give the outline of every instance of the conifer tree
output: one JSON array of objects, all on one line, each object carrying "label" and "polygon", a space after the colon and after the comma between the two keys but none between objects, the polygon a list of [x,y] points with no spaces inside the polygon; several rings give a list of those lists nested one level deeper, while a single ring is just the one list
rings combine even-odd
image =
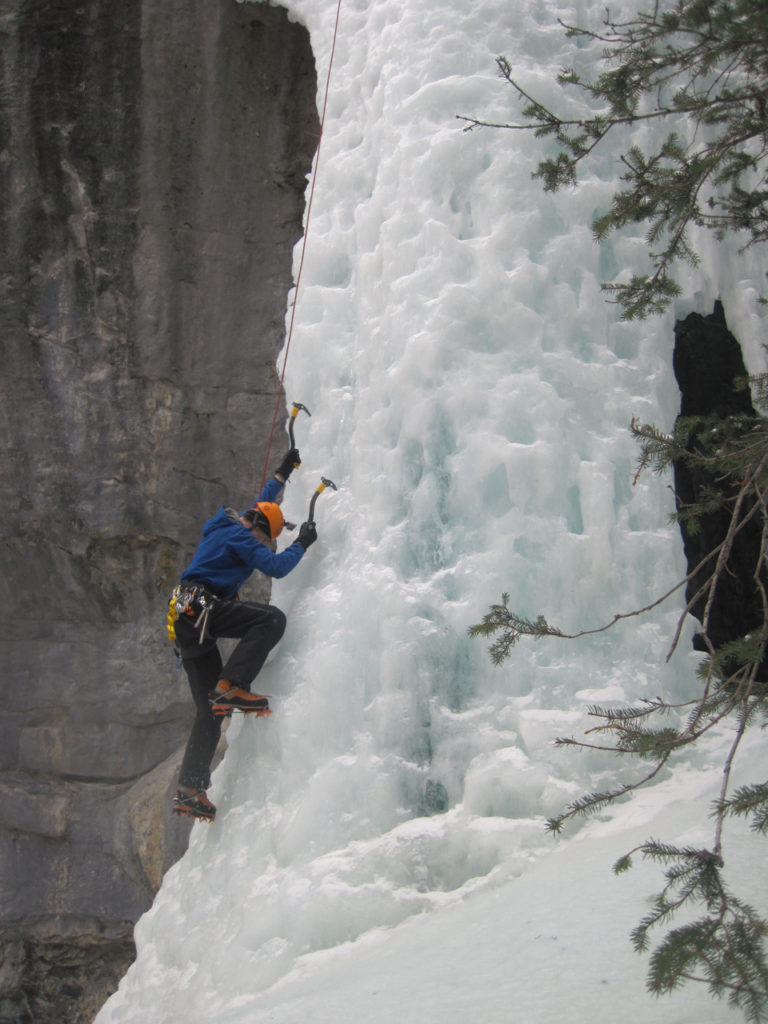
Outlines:
[{"label": "conifer tree", "polygon": [[[716,508],[727,511],[728,527],[721,543],[671,589],[646,607],[616,614],[605,624],[573,634],[564,633],[540,615],[534,618],[510,610],[506,593],[469,632],[471,636],[491,638],[490,657],[501,666],[524,638],[568,640],[611,629],[618,621],[643,615],[695,579],[694,591],[680,617],[667,657],[677,648],[685,617],[694,607],[701,608],[702,634],[708,652],[701,664],[694,698],[676,706],[659,696],[627,706],[590,706],[588,713],[597,723],[585,741],[569,737],[558,740],[558,745],[608,751],[639,759],[647,766],[638,781],[580,797],[547,824],[551,833],[560,833],[570,818],[598,811],[653,780],[682,751],[701,740],[727,718],[734,722],[734,737],[723,766],[723,782],[712,813],[712,842],[707,848],[677,847],[652,839],[630,851],[613,866],[616,873],[627,870],[637,854],[665,866],[665,882],[648,913],[631,935],[636,950],[647,951],[653,929],[668,929],[649,958],[648,988],[656,995],[671,992],[687,981],[705,982],[714,995],[725,997],[752,1022],[768,1022],[768,922],[724,883],[724,832],[729,817],[747,817],[756,835],[768,836],[768,781],[760,780],[733,790],[732,773],[747,729],[764,726],[768,717],[768,597],[765,572],[768,531],[768,419],[766,415],[766,378],[754,381],[753,393],[761,414],[746,420],[736,417],[714,424],[699,418],[679,419],[673,434],[667,435],[651,425],[631,424],[641,449],[638,474],[647,468],[660,473],[677,463],[707,470],[723,483],[693,504],[679,508],[674,518],[690,525]],[[737,535],[756,519],[761,523],[763,540],[754,554],[754,576],[763,622],[745,636],[716,647],[708,637],[708,615],[719,584],[729,571],[728,559]],[[675,924],[675,916],[684,909],[698,912],[688,923]],[[695,431],[697,444],[688,443]]]},{"label": "conifer tree", "polygon": [[[649,122],[663,123],[666,132],[659,145],[647,153],[636,144],[620,155],[625,186],[613,196],[609,210],[595,218],[592,230],[597,241],[630,223],[647,223],[650,271],[632,277],[628,282],[603,284],[603,289],[622,307],[624,319],[642,318],[665,309],[680,290],[671,270],[680,260],[696,266],[698,259],[689,236],[694,225],[713,230],[719,238],[734,231],[746,247],[768,239],[768,6],[764,0],[657,0],[651,11],[619,23],[607,16],[600,32],[561,23],[570,37],[604,43],[603,70],[594,80],[583,80],[572,67],[561,70],[559,84],[581,90],[591,109],[581,117],[560,116],[521,86],[507,57],[497,58],[499,73],[523,100],[523,123],[499,124],[463,116],[468,131],[481,126],[532,131],[537,137],[554,141],[554,154],[542,159],[534,176],[541,179],[546,192],[576,183],[580,165],[621,126]],[[679,129],[693,126],[689,142]]]},{"label": "conifer tree", "polygon": [[[652,907],[631,935],[637,951],[647,951],[653,934],[663,933],[649,960],[648,987],[655,995],[669,992],[688,981],[705,982],[714,995],[725,997],[752,1022],[768,1022],[768,924],[743,897],[724,884],[724,837],[729,817],[747,817],[757,837],[768,835],[768,781],[758,780],[734,790],[731,780],[745,734],[768,719],[768,594],[765,541],[768,536],[768,377],[752,381],[753,397],[762,413],[755,419],[679,420],[669,436],[652,425],[631,424],[642,450],[638,472],[686,465],[728,485],[710,487],[686,507],[679,502],[675,519],[691,534],[708,514],[723,513],[728,526],[722,541],[685,578],[645,608],[615,614],[608,623],[567,635],[540,615],[532,617],[510,609],[506,593],[469,632],[492,640],[489,655],[500,666],[526,638],[564,640],[611,629],[618,621],[642,615],[685,587],[686,601],[667,657],[676,649],[687,614],[699,616],[705,653],[694,698],[676,706],[659,697],[623,707],[592,706],[588,713],[597,721],[587,740],[561,738],[559,745],[609,751],[638,759],[647,766],[638,782],[584,795],[547,823],[550,831],[558,834],[572,817],[597,811],[657,777],[676,756],[728,719],[734,723],[734,737],[723,766],[723,783],[712,813],[712,842],[707,848],[675,847],[652,838],[617,861],[616,872],[626,871],[637,854],[663,865],[665,882]],[[623,185],[592,225],[596,241],[631,224],[647,224],[649,272],[602,285],[627,320],[662,312],[681,290],[672,273],[679,261],[698,264],[690,229],[709,228],[719,239],[734,232],[745,248],[768,240],[768,4],[763,0],[656,0],[651,9],[620,22],[607,14],[599,31],[561,23],[569,38],[603,44],[603,66],[594,80],[585,80],[572,68],[563,69],[557,79],[564,89],[576,89],[590,109],[581,117],[562,116],[525,90],[506,57],[497,58],[499,73],[523,102],[521,123],[498,124],[465,116],[466,130],[489,127],[532,132],[551,148],[534,172],[547,192],[576,184],[580,169],[609,136],[614,140],[622,127],[652,121],[664,127],[649,152],[636,145],[619,154]],[[741,531],[758,520],[764,537],[755,554],[754,579],[763,621],[745,635],[717,646],[707,632],[713,601],[729,572],[728,559]],[[693,911],[681,925],[674,918],[683,909]]]}]

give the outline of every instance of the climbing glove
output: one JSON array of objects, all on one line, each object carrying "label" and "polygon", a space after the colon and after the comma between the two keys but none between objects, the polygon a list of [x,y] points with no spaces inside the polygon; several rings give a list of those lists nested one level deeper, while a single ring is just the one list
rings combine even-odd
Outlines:
[{"label": "climbing glove", "polygon": [[286,481],[287,481],[293,469],[298,467],[301,463],[299,451],[297,448],[291,448],[286,454],[282,462],[275,472],[280,475]]},{"label": "climbing glove", "polygon": [[299,544],[303,546],[306,551],[317,539],[317,532],[315,523],[312,521],[307,521],[301,525],[297,539]]}]

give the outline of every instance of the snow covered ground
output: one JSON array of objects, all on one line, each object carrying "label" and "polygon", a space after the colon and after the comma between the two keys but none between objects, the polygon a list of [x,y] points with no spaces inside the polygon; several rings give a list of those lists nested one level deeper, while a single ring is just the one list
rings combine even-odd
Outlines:
[{"label": "snow covered ground", "polygon": [[[288,614],[289,628],[257,687],[275,695],[271,719],[232,723],[226,758],[214,777],[215,826],[195,826],[189,852],[168,874],[153,907],[137,926],[138,959],[96,1024],[331,1024],[411,1024],[508,1024],[735,1021],[741,1016],[696,987],[659,1001],[644,992],[645,961],[628,942],[662,876],[651,864],[614,878],[612,862],[643,838],[706,843],[708,806],[716,793],[727,729],[696,750],[653,788],[554,841],[543,822],[583,792],[632,777],[637,768],[609,756],[553,747],[556,736],[583,734],[588,704],[662,694],[680,700],[695,692],[692,623],[670,664],[664,662],[681,603],[581,641],[523,642],[498,670],[467,631],[506,590],[512,608],[572,631],[601,624],[658,596],[685,573],[680,542],[668,525],[669,481],[645,477],[632,487],[636,449],[627,429],[632,416],[670,428],[680,403],[671,367],[673,320],[720,297],[752,371],[763,371],[760,261],[702,239],[703,265],[681,275],[686,299],[665,318],[625,325],[599,291],[600,281],[643,266],[645,242],[630,233],[595,246],[589,226],[620,172],[610,153],[600,154],[576,191],[546,197],[531,177],[541,145],[523,133],[461,130],[460,114],[504,121],[518,117],[512,90],[496,77],[494,57],[504,53],[532,91],[554,99],[553,76],[562,65],[591,66],[598,51],[566,40],[556,18],[584,23],[595,17],[593,4],[533,0],[343,0],[327,117],[287,378],[287,401],[302,401],[313,413],[296,425],[304,464],[289,485],[285,515],[300,522],[322,474],[340,486],[318,498],[319,539],[295,574],[274,585],[273,601]],[[736,825],[725,842],[733,878],[755,877],[747,898],[768,909],[763,843]],[[310,29],[323,97],[338,0],[292,0],[285,6]],[[768,758],[758,737],[751,741],[748,779],[766,778]]]}]

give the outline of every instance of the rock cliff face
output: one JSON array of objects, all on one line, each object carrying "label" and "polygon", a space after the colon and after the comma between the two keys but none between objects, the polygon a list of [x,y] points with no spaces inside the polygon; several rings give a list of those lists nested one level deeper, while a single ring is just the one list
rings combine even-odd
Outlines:
[{"label": "rock cliff face", "polygon": [[278,386],[275,360],[282,343],[294,245],[300,236],[305,184],[318,136],[314,65],[306,32],[279,8],[230,0],[147,0],[126,4],[103,0],[7,0],[2,19],[0,134],[2,416],[2,531],[3,683],[0,699],[0,1021],[89,1021],[131,956],[131,925],[149,905],[163,872],[186,846],[187,829],[167,816],[167,799],[192,707],[164,634],[168,593],[195,544],[202,521],[222,503],[246,504],[259,485]]}]

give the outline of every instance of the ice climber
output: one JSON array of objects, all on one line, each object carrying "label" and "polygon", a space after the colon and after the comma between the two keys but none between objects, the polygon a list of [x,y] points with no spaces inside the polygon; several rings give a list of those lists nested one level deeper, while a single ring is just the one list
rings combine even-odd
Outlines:
[{"label": "ice climber", "polygon": [[[250,509],[241,514],[223,507],[204,526],[200,542],[171,599],[168,630],[176,643],[196,707],[196,715],[182,760],[173,812],[212,822],[217,811],[205,793],[210,785],[210,767],[220,736],[222,719],[234,711],[260,715],[270,714],[267,697],[250,692],[250,685],[263,666],[270,651],[282,637],[287,620],[283,612],[275,606],[239,600],[238,591],[256,569],[271,578],[282,578],[294,569],[317,536],[315,522],[308,521],[302,524],[297,539],[280,553],[275,553],[274,542],[284,527],[284,517],[276,501],[293,469],[300,464],[299,450],[291,448]],[[238,638],[238,642],[224,665],[216,642],[220,638]]]}]

